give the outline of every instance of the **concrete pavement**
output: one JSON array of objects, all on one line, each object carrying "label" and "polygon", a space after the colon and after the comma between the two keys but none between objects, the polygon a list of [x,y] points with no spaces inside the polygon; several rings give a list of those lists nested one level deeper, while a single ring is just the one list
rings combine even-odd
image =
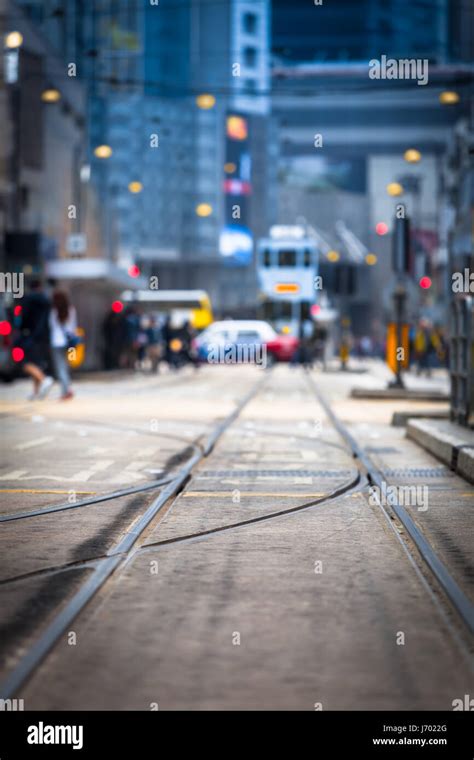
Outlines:
[{"label": "concrete pavement", "polygon": [[[391,709],[451,709],[452,700],[473,692],[467,637],[438,591],[434,597],[378,505],[374,505],[352,457],[317,402],[300,370],[281,366],[269,373],[264,386],[196,469],[183,491],[158,514],[123,567],[109,580],[58,643],[22,691],[26,709]],[[111,386],[102,381],[80,385],[77,400],[67,405],[50,401],[28,407],[11,388],[2,404],[9,442],[7,462],[0,472],[2,514],[65,499],[60,494],[16,493],[14,489],[102,491],[147,480],[177,466],[264,372],[256,367],[209,367],[177,378],[124,378]],[[2,673],[9,671],[57,610],[90,573],[88,562],[107,551],[134,522],[153,497],[144,494],[76,510],[1,524],[3,542],[0,601],[5,610]],[[364,376],[313,372],[313,376],[358,440],[368,449],[390,484],[427,486],[428,509],[411,506],[413,516],[465,592],[472,597],[472,489],[406,437],[403,429],[389,426],[393,411],[422,408],[422,402],[364,401],[349,398],[350,387]]]}]

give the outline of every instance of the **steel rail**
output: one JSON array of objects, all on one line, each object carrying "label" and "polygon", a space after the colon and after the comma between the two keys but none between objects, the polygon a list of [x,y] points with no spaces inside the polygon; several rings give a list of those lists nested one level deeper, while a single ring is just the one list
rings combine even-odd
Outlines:
[{"label": "steel rail", "polygon": [[[407,532],[417,549],[419,554],[434,576],[452,605],[471,633],[474,633],[474,606],[444,564],[405,508],[391,492],[386,496],[390,507]],[[383,475],[366,452],[356,441],[342,421],[338,418],[325,397],[311,376],[306,372],[306,376],[315,396],[341,437],[347,444],[355,457],[362,465],[370,482],[382,490]]]},{"label": "steel rail", "polygon": [[203,449],[191,457],[177,476],[161,492],[130,530],[125,533],[117,544],[109,550],[106,557],[98,561],[90,577],[56,615],[46,628],[32,644],[0,686],[0,698],[5,699],[11,698],[30,677],[53,647],[61,635],[106,582],[134,545],[137,540],[169,499],[178,493],[189,477],[194,467],[211,452],[218,439],[234,421],[267,380],[268,376],[266,373],[238,403],[235,408],[210,434],[204,444]]}]

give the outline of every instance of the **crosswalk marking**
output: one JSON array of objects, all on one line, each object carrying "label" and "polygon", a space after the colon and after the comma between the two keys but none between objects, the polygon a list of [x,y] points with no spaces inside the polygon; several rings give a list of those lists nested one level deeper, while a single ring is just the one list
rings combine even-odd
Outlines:
[{"label": "crosswalk marking", "polygon": [[51,436],[47,436],[29,441],[23,443],[17,444],[14,448],[17,450],[26,450],[56,440]]},{"label": "crosswalk marking", "polygon": [[147,476],[143,471],[149,464],[149,462],[142,460],[134,460],[127,465],[122,472],[112,477],[109,481],[110,483],[119,484],[126,484],[135,481],[145,480]]},{"label": "crosswalk marking", "polygon": [[103,460],[94,463],[89,469],[85,469],[80,471],[68,479],[66,477],[65,480],[69,480],[69,482],[85,482],[90,479],[93,475],[106,469],[110,466],[114,464],[114,460]]}]

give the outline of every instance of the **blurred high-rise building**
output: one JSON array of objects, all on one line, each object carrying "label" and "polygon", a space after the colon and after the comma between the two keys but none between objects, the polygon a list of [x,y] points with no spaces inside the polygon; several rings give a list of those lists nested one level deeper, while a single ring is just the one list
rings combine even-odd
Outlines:
[{"label": "blurred high-rise building", "polygon": [[435,62],[445,61],[449,55],[449,20],[452,4],[447,0],[438,0],[434,2],[407,2],[403,0],[338,0],[334,2],[309,3],[304,0],[292,0],[291,4],[284,0],[273,0],[272,52],[285,61],[328,62],[350,62],[367,60],[384,54],[390,57],[403,58],[407,56],[426,57]]},{"label": "blurred high-rise building", "polygon": [[[91,180],[98,190],[103,212],[105,254],[124,269],[136,262],[144,275],[158,275],[161,288],[190,287],[208,289],[215,305],[230,310],[251,305],[255,295],[253,241],[268,227],[270,206],[267,193],[268,148],[270,0],[170,0],[166,3],[138,3],[134,0],[103,0],[98,4],[77,0],[53,2],[25,2],[21,4],[47,38],[60,37],[63,61],[77,63],[77,76],[86,86],[88,135],[87,159],[91,167]],[[108,159],[97,158],[94,150],[104,144],[113,151]],[[229,118],[235,116],[246,134],[229,131]]]}]

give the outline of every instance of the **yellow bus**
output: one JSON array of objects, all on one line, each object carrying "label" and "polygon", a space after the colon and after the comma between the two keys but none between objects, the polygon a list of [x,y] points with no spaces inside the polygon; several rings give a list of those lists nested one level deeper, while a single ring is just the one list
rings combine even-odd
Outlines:
[{"label": "yellow bus", "polygon": [[133,291],[129,290],[122,293],[121,300],[125,305],[134,305],[146,312],[163,313],[178,319],[189,321],[192,327],[197,330],[202,330],[211,324],[213,320],[212,308],[208,294],[203,290],[141,290]]}]

